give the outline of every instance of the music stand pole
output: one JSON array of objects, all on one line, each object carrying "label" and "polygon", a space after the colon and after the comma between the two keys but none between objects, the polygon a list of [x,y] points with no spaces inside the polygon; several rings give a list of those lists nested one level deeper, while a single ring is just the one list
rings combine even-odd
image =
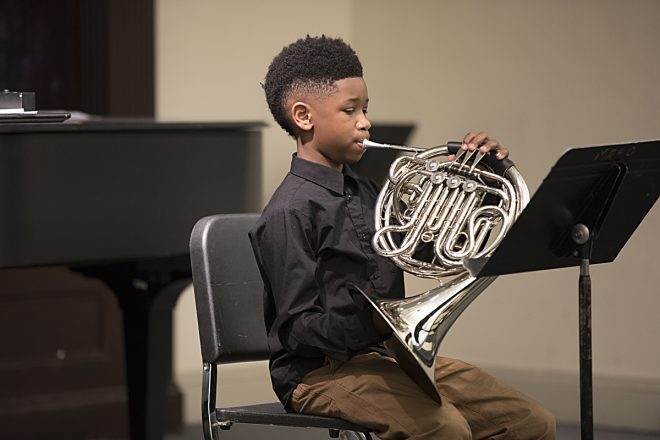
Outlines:
[{"label": "music stand pole", "polygon": [[591,280],[589,269],[592,242],[589,229],[583,224],[577,224],[572,228],[571,235],[572,240],[579,246],[575,253],[580,259],[580,270],[578,287],[579,299],[579,355],[581,435],[582,440],[593,440],[593,401],[592,368],[591,329]]}]

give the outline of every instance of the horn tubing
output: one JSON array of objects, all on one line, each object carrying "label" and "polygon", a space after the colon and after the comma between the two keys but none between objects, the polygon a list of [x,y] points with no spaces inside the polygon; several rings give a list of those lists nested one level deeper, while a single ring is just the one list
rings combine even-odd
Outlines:
[{"label": "horn tubing", "polygon": [[[406,146],[388,144],[380,143],[375,142],[368,139],[363,140],[363,145],[365,149],[375,148],[386,149],[390,149],[403,151],[415,153],[419,153],[432,149],[430,148],[425,148]],[[440,152],[440,154],[446,155],[450,154],[446,145],[447,144],[432,148],[444,148],[445,152]]]}]

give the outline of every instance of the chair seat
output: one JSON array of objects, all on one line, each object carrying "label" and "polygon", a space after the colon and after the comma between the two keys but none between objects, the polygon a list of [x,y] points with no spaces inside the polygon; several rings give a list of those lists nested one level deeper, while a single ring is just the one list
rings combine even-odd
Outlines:
[{"label": "chair seat", "polygon": [[281,403],[277,402],[216,409],[216,419],[220,422],[227,421],[239,423],[278,425],[297,427],[304,427],[321,428],[343,430],[365,432],[370,432],[370,429],[346,421],[338,418],[330,417],[286,412]]}]

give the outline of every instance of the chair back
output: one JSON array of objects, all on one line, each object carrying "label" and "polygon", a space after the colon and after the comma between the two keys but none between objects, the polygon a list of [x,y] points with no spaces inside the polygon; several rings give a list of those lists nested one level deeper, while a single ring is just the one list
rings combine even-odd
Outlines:
[{"label": "chair back", "polygon": [[269,355],[264,322],[263,304],[264,300],[263,284],[247,234],[259,217],[259,214],[221,214],[202,218],[194,226],[190,241],[190,250],[194,292],[203,361],[215,364],[250,361],[267,359]]}]

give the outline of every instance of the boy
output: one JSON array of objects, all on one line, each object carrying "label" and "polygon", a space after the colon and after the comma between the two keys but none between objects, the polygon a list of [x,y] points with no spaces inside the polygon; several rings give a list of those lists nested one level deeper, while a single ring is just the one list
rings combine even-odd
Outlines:
[{"label": "boy", "polygon": [[[477,438],[554,439],[554,418],[539,404],[473,366],[452,359],[438,358],[436,380],[443,400],[440,406],[429,397],[402,371],[382,343],[391,334],[386,324],[378,319],[363,297],[347,287],[353,282],[371,296],[378,298],[398,298],[404,296],[403,272],[387,259],[376,254],[370,244],[374,229],[374,208],[379,188],[358,176],[347,165],[359,161],[364,151],[363,140],[369,137],[370,123],[366,115],[369,100],[360,62],[353,50],[340,39],[308,36],[283,49],[273,60],[267,72],[264,87],[269,108],[278,124],[296,140],[297,153],[293,157],[290,171],[272,197],[249,236],[264,281],[266,298],[265,316],[270,350],[270,369],[274,390],[287,410],[339,417],[372,429],[381,439],[464,439]],[[484,133],[468,133],[463,140],[463,148],[498,151],[498,157],[505,158],[508,151]]]}]

